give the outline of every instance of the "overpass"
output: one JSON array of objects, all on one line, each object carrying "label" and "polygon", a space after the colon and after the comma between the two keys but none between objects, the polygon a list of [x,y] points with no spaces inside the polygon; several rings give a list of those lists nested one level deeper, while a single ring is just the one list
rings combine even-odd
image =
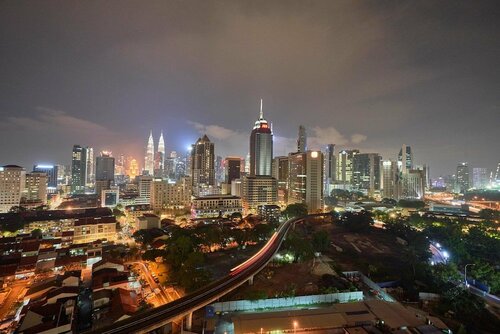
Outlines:
[{"label": "overpass", "polygon": [[330,213],[323,213],[319,214],[313,214],[303,217],[290,219],[279,226],[275,232],[263,247],[253,256],[246,261],[232,269],[228,275],[191,294],[157,308],[152,309],[111,325],[89,332],[89,334],[100,333],[108,334],[125,333],[146,333],[157,330],[160,331],[172,322],[181,318],[186,317],[186,329],[191,330],[193,312],[210,304],[247,282],[253,283],[253,277],[269,263],[279,249],[289,229],[296,223],[308,218],[324,216],[322,217],[330,216]]}]

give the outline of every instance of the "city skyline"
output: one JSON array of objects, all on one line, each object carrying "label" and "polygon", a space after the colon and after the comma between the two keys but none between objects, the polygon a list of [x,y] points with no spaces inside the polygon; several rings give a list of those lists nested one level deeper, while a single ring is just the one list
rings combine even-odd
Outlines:
[{"label": "city skyline", "polygon": [[460,160],[493,170],[498,161],[498,143],[499,85],[495,69],[499,68],[500,48],[496,34],[498,5],[494,2],[397,4],[390,7],[380,4],[317,1],[315,7],[304,3],[262,2],[242,3],[188,2],[182,6],[175,3],[153,2],[148,6],[130,2],[108,2],[104,8],[84,3],[75,10],[72,4],[2,2],[0,13],[0,43],[5,46],[0,66],[2,75],[0,95],[0,155],[2,163],[30,165],[34,162],[69,162],[68,152],[74,144],[127,153],[139,159],[143,156],[144,132],[164,130],[167,150],[181,151],[206,131],[219,149],[218,155],[247,154],[247,133],[258,112],[258,99],[263,98],[267,117],[273,120],[276,155],[286,154],[295,143],[298,124],[309,129],[309,145],[335,143],[337,147],[354,148],[392,158],[403,143],[413,146],[416,161],[429,163],[433,176],[449,173]]}]

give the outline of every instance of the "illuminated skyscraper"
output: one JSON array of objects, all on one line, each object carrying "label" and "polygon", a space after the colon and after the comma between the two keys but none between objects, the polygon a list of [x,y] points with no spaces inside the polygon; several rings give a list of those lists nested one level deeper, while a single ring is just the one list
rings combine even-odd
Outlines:
[{"label": "illuminated skyscraper", "polygon": [[307,136],[305,127],[303,125],[299,125],[299,130],[297,142],[297,152],[302,153],[306,152],[307,150]]},{"label": "illuminated skyscraper", "polygon": [[473,168],[473,187],[477,189],[483,189],[487,187],[489,182],[488,177],[488,170],[485,168]]},{"label": "illuminated skyscraper", "polygon": [[458,164],[457,169],[456,180],[457,178],[457,190],[461,193],[465,193],[470,187],[470,174],[469,167],[467,162],[463,162]]},{"label": "illuminated skyscraper", "polygon": [[256,121],[250,136],[250,176],[271,176],[272,172],[273,146],[273,135],[272,130],[267,121],[264,119],[262,107],[262,99],[261,99],[259,119]]},{"label": "illuminated skyscraper", "polygon": [[158,144],[158,150],[156,154],[155,165],[155,176],[163,177],[164,176],[165,164],[165,145],[164,141],[163,132],[161,132]]},{"label": "illuminated skyscraper", "polygon": [[405,173],[411,169],[413,169],[413,156],[412,152],[411,147],[404,144],[400,150],[399,154],[398,155],[398,169],[400,173]]},{"label": "illuminated skyscraper", "polygon": [[359,150],[343,150],[338,153],[336,171],[336,181],[343,186],[344,189],[350,189],[351,185],[353,173],[353,159],[356,154],[359,154]]},{"label": "illuminated skyscraper", "polygon": [[86,186],[90,188],[94,187],[95,177],[95,169],[94,156],[94,152],[92,147],[87,147],[85,148],[86,152]]},{"label": "illuminated skyscraper", "polygon": [[354,189],[365,191],[370,195],[373,195],[376,190],[380,190],[380,172],[381,156],[377,153],[362,153],[356,154],[353,158],[353,174],[352,181]]},{"label": "illuminated skyscraper", "polygon": [[397,169],[396,162],[391,160],[387,160],[382,162],[382,169],[381,186],[383,190],[382,195],[384,198],[397,199]]},{"label": "illuminated skyscraper", "polygon": [[198,139],[196,143],[192,145],[191,156],[191,170],[192,176],[193,194],[196,196],[209,193],[209,188],[215,186],[215,166],[214,145],[205,134],[203,137]]},{"label": "illuminated skyscraper", "polygon": [[147,145],[145,158],[144,171],[149,175],[153,176],[154,174],[154,142],[152,132],[151,130]]},{"label": "illuminated skyscraper", "polygon": [[87,182],[87,175],[88,161],[87,156],[88,150],[80,145],[74,145],[72,152],[71,177],[71,194],[84,194]]},{"label": "illuminated skyscraper", "polygon": [[309,151],[301,153],[292,153],[288,156],[289,166],[289,173],[288,177],[289,183],[288,190],[289,188],[288,204],[297,203],[303,203],[307,205],[309,212],[316,212],[323,209],[323,154],[319,151]]},{"label": "illuminated skyscraper", "polygon": [[43,205],[47,204],[47,183],[48,177],[46,173],[34,171],[30,173],[26,173],[25,180],[25,187],[23,195],[23,202],[28,203],[39,203]]},{"label": "illuminated skyscraper", "polygon": [[334,144],[330,144],[326,146],[324,154],[324,169],[323,173],[324,177],[324,196],[329,196],[332,190],[332,186],[336,178],[336,165],[335,146]]},{"label": "illuminated skyscraper", "polygon": [[58,178],[58,166],[50,165],[44,165],[40,164],[34,166],[33,169],[34,172],[42,172],[47,174],[47,177],[48,187],[53,189],[57,188]]}]

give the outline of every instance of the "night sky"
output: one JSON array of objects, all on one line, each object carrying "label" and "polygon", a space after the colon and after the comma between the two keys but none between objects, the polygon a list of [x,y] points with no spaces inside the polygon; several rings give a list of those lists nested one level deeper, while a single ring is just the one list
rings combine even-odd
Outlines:
[{"label": "night sky", "polygon": [[330,142],[344,148],[358,148],[363,152],[380,152],[385,159],[394,159],[403,143],[411,145],[417,164],[429,163],[432,176],[454,173],[458,161],[468,161],[474,167],[494,168],[500,159],[500,1],[494,1],[231,1],[0,1],[0,164],[14,163],[30,168],[34,162],[70,163],[72,144],[86,145],[134,156],[141,161],[149,130],[153,129],[156,141],[163,128],[167,150],[183,151],[204,132],[215,142],[217,154],[224,156],[229,154],[246,155],[251,128],[258,116],[260,98],[264,99],[264,115],[273,125],[275,136],[275,156],[293,151],[299,124],[307,126],[311,149]]}]

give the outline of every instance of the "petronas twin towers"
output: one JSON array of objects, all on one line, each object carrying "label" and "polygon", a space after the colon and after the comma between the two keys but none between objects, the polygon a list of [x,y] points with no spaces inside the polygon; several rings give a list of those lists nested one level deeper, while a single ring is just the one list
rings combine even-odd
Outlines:
[{"label": "petronas twin towers", "polygon": [[152,130],[151,130],[147,145],[144,166],[144,170],[151,176],[155,175],[155,170],[164,170],[165,152],[165,145],[164,141],[163,132],[161,132],[158,143],[156,154],[155,153],[155,149],[153,135]]}]

